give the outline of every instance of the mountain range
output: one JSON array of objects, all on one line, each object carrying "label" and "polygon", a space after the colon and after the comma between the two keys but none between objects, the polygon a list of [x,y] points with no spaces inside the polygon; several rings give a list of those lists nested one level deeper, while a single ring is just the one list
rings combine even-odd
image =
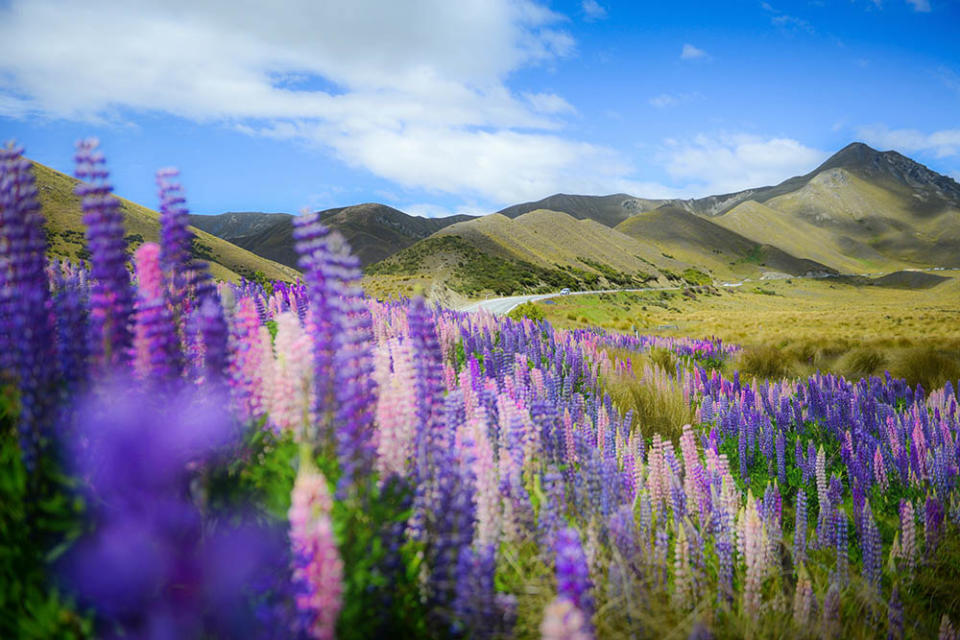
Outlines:
[{"label": "mountain range", "polygon": [[[551,289],[641,286],[645,283],[706,283],[716,279],[812,274],[889,272],[911,268],[960,266],[960,184],[895,151],[877,151],[862,143],[852,143],[809,172],[774,185],[694,199],[650,199],[624,194],[600,196],[556,194],[539,201],[517,204],[485,216],[416,217],[382,204],[367,203],[319,212],[326,224],[344,235],[365,267],[365,286],[376,295],[410,294],[420,286],[438,300]],[[228,278],[260,271],[272,278],[295,278],[297,262],[292,235],[293,215],[286,213],[230,212],[220,215],[191,215],[200,243]],[[69,178],[37,164],[42,202],[51,222],[52,244],[65,255],[78,251],[79,208]],[[156,237],[156,213],[125,201],[129,233],[149,240]]]}]

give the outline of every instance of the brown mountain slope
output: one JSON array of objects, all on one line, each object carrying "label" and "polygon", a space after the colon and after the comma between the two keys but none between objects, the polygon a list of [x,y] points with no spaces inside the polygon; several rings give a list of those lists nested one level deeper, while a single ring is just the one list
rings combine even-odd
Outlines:
[{"label": "brown mountain slope", "polygon": [[[472,219],[464,215],[441,218],[426,218],[410,215],[382,204],[367,203],[322,211],[321,215],[326,225],[344,235],[363,266],[379,261],[451,224]],[[210,216],[198,215],[190,217],[193,224],[259,255],[289,266],[297,266],[297,259],[292,235],[293,227],[293,215],[280,213],[233,212]]]}]

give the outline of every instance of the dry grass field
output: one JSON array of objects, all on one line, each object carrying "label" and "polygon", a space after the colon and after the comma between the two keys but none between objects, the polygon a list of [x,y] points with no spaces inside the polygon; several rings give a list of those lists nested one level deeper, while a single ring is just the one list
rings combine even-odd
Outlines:
[{"label": "dry grass field", "polygon": [[610,329],[673,336],[714,336],[745,347],[735,366],[744,373],[772,377],[801,375],[819,370],[840,373],[854,378],[888,371],[928,387],[960,376],[960,272],[947,271],[940,273],[951,278],[928,289],[901,289],[823,280],[795,279],[744,283],[741,287],[563,297],[539,305],[548,320],[560,327],[602,326]]}]

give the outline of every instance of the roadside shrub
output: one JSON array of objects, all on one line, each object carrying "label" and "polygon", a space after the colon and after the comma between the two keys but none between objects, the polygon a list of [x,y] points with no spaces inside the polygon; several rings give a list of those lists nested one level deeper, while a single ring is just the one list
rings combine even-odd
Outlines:
[{"label": "roadside shrub", "polygon": [[507,314],[509,318],[518,321],[524,318],[528,318],[534,321],[540,321],[544,320],[544,315],[542,310],[532,302],[526,302],[516,307]]}]

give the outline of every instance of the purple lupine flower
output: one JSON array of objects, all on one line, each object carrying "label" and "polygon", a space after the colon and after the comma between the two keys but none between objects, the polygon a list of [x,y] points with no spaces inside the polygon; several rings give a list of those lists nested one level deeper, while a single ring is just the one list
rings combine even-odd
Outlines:
[{"label": "purple lupine flower", "polygon": [[435,324],[422,298],[416,298],[411,303],[408,310],[408,322],[411,340],[415,355],[413,359],[415,372],[414,393],[416,400],[417,431],[416,436],[417,473],[424,475],[428,473],[429,457],[441,425],[443,387],[441,374],[442,368],[442,354],[438,343]]},{"label": "purple lupine flower", "polygon": [[847,520],[844,511],[840,509],[834,509],[833,516],[834,544],[836,552],[836,559],[835,570],[831,577],[831,582],[835,582],[841,588],[846,586],[849,580],[848,557]]},{"label": "purple lupine flower", "polygon": [[124,237],[124,220],[119,201],[112,193],[103,155],[97,149],[99,143],[95,138],[77,143],[76,164],[76,177],[83,181],[76,189],[76,194],[82,197],[83,215],[90,258],[92,283],[90,295],[90,351],[97,367],[104,370],[127,366],[130,360],[132,341],[131,319],[133,314],[134,298],[127,266],[127,243]]},{"label": "purple lupine flower", "polygon": [[86,380],[87,372],[87,308],[86,301],[88,293],[84,276],[85,272],[80,268],[67,275],[62,266],[55,270],[53,299],[56,324],[59,367],[66,390],[66,396],[71,397],[81,390]]},{"label": "purple lupine flower", "polygon": [[[157,170],[156,182],[160,204],[160,264],[172,288],[172,293],[176,296],[182,292],[185,284],[183,277],[191,262],[193,234],[189,229],[189,215],[183,190],[178,180],[179,172],[173,168]],[[170,300],[178,307],[176,298]]]},{"label": "purple lupine flower", "polygon": [[72,547],[60,565],[65,582],[85,606],[92,606],[117,634],[142,637],[164,628],[166,637],[233,637],[263,634],[250,598],[265,597],[256,587],[277,574],[289,579],[284,570],[290,560],[281,533],[246,524],[228,525],[231,515],[211,527],[194,504],[195,471],[232,443],[238,432],[229,415],[225,396],[170,385],[162,395],[128,386],[100,387],[76,404],[68,448],[76,476],[84,479],[95,526]]},{"label": "purple lupine flower", "polygon": [[636,537],[636,525],[632,507],[628,505],[623,505],[609,518],[608,529],[612,547],[620,554],[626,567],[630,567],[636,574],[640,572],[639,558],[640,550]]},{"label": "purple lupine flower", "polygon": [[795,528],[793,558],[795,566],[805,562],[807,557],[806,548],[807,516],[807,503],[805,490],[801,487],[797,495],[795,509]]},{"label": "purple lupine flower", "polygon": [[840,624],[840,589],[836,583],[831,582],[823,601],[822,620],[822,636],[826,638],[832,638],[837,637]]},{"label": "purple lupine flower", "polygon": [[867,583],[875,589],[879,590],[882,567],[882,544],[879,532],[869,502],[864,505],[862,519],[861,544],[863,563],[863,576]]},{"label": "purple lupine flower", "polygon": [[541,503],[537,519],[537,526],[540,548],[546,552],[553,547],[554,537],[562,522],[561,515],[564,504],[564,492],[563,477],[552,467],[543,477],[543,485],[544,499]]},{"label": "purple lupine flower", "polygon": [[888,640],[901,640],[904,636],[904,621],[903,606],[899,592],[899,587],[895,585],[892,592],[888,605]]},{"label": "purple lupine flower", "polygon": [[357,477],[367,477],[372,470],[375,451],[373,444],[373,403],[372,359],[370,351],[371,321],[358,286],[360,275],[357,259],[350,254],[349,247],[338,233],[330,233],[315,214],[296,218],[294,235],[310,301],[314,350],[314,375],[316,394],[316,412],[320,419],[320,442],[334,444],[340,464],[341,475],[338,484],[338,495],[344,495]]},{"label": "purple lupine flower", "polygon": [[589,619],[593,616],[594,608],[592,590],[593,586],[590,578],[588,565],[586,556],[581,545],[579,534],[576,529],[568,527],[557,532],[554,545],[556,576],[558,587],[558,596],[568,598]]},{"label": "purple lupine flower", "polygon": [[782,430],[778,430],[775,442],[777,465],[777,473],[778,481],[782,487],[786,485],[785,460],[785,438]]},{"label": "purple lupine flower", "polygon": [[496,550],[494,545],[487,545],[477,550],[467,546],[461,548],[457,568],[457,580],[456,597],[453,603],[454,619],[452,633],[480,639],[490,639],[494,637],[497,629],[497,617],[494,578],[496,567]]},{"label": "purple lupine flower", "polygon": [[475,481],[469,462],[461,463],[451,453],[447,455],[437,455],[435,473],[431,481],[432,504],[426,524],[426,548],[424,552],[424,559],[429,572],[426,590],[430,614],[437,624],[449,627],[453,624],[452,609],[456,596],[460,550],[469,546],[473,538],[476,521],[474,498]]},{"label": "purple lupine flower", "polygon": [[929,555],[934,553],[938,545],[942,532],[945,515],[945,510],[940,500],[934,496],[928,496],[925,503],[924,517],[925,552]]},{"label": "purple lupine flower", "polygon": [[45,265],[46,243],[43,218],[36,196],[37,192],[30,161],[22,156],[22,149],[10,144],[0,150],[0,323],[1,368],[12,367],[17,378],[21,411],[18,427],[22,457],[28,468],[32,467],[33,459],[45,445],[53,419],[51,400],[56,397],[52,386],[56,377],[54,332],[50,317],[51,303]]}]

